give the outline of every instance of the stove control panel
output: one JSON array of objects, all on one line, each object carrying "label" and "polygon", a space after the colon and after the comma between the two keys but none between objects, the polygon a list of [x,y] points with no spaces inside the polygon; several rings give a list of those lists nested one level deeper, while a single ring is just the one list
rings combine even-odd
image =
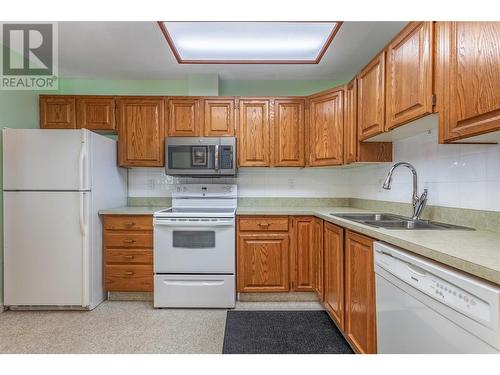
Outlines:
[{"label": "stove control panel", "polygon": [[237,198],[237,185],[229,184],[179,184],[181,185],[176,185],[172,195],[173,198]]}]

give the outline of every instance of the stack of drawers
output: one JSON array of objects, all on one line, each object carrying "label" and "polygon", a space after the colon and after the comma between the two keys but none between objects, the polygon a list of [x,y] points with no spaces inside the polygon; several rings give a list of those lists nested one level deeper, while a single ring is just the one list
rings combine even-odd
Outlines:
[{"label": "stack of drawers", "polygon": [[109,291],[132,292],[148,292],[153,291],[153,235],[152,216],[146,215],[142,216],[136,215],[132,216],[124,215],[104,215],[104,259],[105,289]]}]

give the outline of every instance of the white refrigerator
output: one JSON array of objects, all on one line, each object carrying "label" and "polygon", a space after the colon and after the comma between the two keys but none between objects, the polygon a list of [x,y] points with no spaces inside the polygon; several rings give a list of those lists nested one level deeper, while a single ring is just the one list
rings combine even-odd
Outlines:
[{"label": "white refrigerator", "polygon": [[127,195],[126,170],[117,166],[117,141],[83,129],[75,130],[3,129],[4,269],[4,305],[15,308],[75,308],[92,309],[104,300],[103,277],[102,227],[98,210],[126,205]]}]

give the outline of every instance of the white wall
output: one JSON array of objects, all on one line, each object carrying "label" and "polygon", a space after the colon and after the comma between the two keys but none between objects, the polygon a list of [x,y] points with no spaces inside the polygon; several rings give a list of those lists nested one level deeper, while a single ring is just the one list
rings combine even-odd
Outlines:
[{"label": "white wall", "polygon": [[[153,168],[131,169],[129,173],[129,197],[156,197],[169,196],[172,184],[204,181],[230,183],[238,183],[241,197],[350,197],[401,202],[409,202],[412,189],[412,180],[410,171],[405,168],[396,171],[393,180],[392,191],[382,190],[381,185],[392,163],[373,165],[365,165],[352,168],[312,168],[308,169],[290,168],[244,168],[240,170],[237,178],[205,179],[174,178],[165,176],[163,168]],[[419,193],[424,187],[429,190],[429,204],[443,206],[500,211],[500,145],[438,145],[436,130],[431,132],[394,142],[394,161],[408,161],[416,167],[419,175]]]}]

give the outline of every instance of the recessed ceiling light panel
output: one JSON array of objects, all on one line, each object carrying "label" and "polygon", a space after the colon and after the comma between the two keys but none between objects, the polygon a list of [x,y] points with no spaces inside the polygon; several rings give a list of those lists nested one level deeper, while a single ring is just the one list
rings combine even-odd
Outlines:
[{"label": "recessed ceiling light panel", "polygon": [[276,63],[318,63],[340,27],[341,22],[158,22],[175,56],[179,63],[199,63],[203,64],[214,63],[245,63],[263,64]]}]

